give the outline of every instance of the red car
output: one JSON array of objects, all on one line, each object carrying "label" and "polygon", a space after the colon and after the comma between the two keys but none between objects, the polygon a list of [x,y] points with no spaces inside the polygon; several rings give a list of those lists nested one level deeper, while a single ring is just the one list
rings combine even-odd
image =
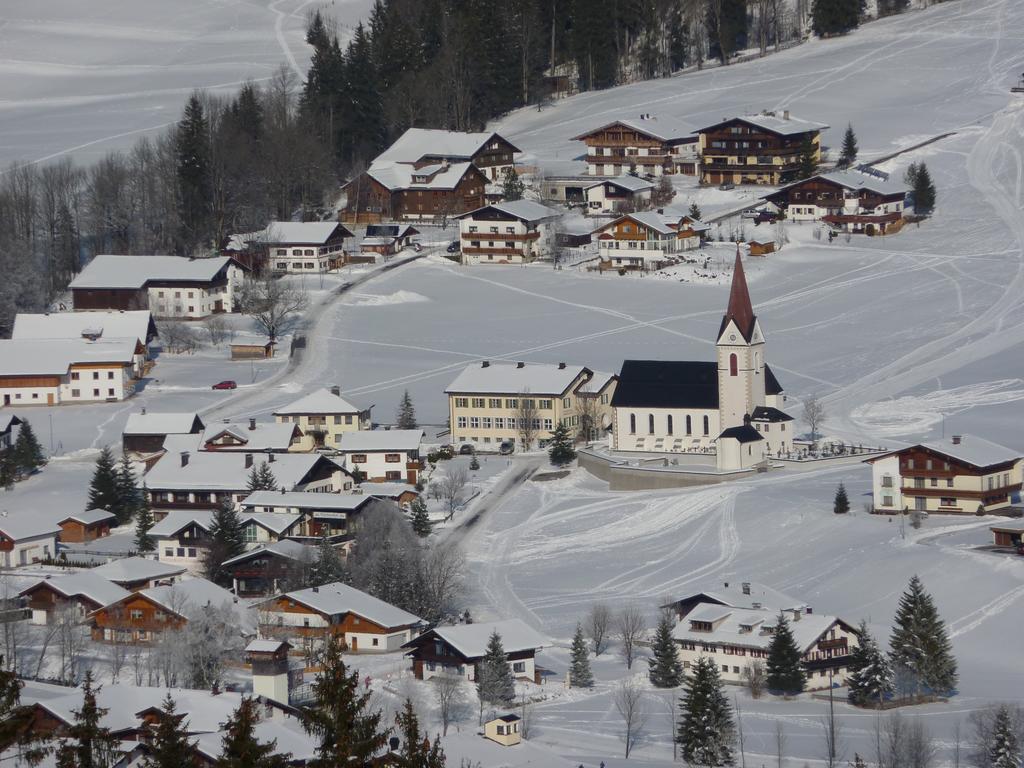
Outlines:
[{"label": "red car", "polygon": [[233,380],[225,380],[220,382],[213,385],[212,388],[214,390],[233,390],[237,388],[237,383]]}]

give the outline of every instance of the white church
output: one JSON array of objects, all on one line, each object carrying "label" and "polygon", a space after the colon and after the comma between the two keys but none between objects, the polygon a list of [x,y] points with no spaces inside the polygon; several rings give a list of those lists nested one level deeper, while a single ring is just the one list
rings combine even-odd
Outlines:
[{"label": "white church", "polygon": [[716,344],[718,362],[686,361],[625,360],[613,398],[612,449],[617,451],[668,454],[713,454],[718,469],[725,471],[750,468],[769,458],[780,456],[792,450],[793,418],[779,409],[785,400],[782,388],[766,361],[764,334],[752,307],[741,259],[737,253],[727,311],[723,317]]}]

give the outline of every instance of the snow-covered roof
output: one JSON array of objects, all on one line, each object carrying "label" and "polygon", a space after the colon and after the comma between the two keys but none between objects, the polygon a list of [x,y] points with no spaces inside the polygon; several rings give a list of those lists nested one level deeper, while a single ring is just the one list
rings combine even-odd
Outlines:
[{"label": "snow-covered roof", "polygon": [[270,653],[276,652],[284,646],[290,646],[285,640],[261,639],[254,639],[245,647],[245,652]]},{"label": "snow-covered roof", "polygon": [[316,587],[286,593],[284,597],[295,602],[300,603],[319,613],[330,616],[340,616],[347,613],[352,613],[386,628],[420,624],[423,620],[412,614],[341,582],[337,582]]},{"label": "snow-covered roof", "polygon": [[62,523],[68,521],[72,521],[80,523],[84,525],[91,525],[110,520],[116,519],[116,515],[106,510],[100,509],[90,509],[85,511],[72,514],[57,522]]},{"label": "snow-covered roof", "polygon": [[61,529],[51,522],[40,520],[39,515],[35,513],[24,512],[11,514],[0,518],[0,534],[14,542],[51,536],[55,537],[59,534]]},{"label": "snow-covered roof", "polygon": [[277,555],[295,561],[300,561],[306,558],[311,560],[315,558],[317,550],[316,545],[308,545],[289,540],[283,540],[269,543],[243,553],[223,562],[225,566],[244,561],[253,557],[269,553]]},{"label": "snow-covered roof", "polygon": [[146,435],[189,434],[199,416],[194,412],[147,412],[143,413],[131,413],[122,434],[131,436]]},{"label": "snow-covered roof", "polygon": [[[197,451],[190,454],[186,466],[182,467],[180,454],[172,452],[165,453],[148,472],[145,480],[149,490],[164,490],[187,489],[217,491],[234,491],[246,488],[252,468],[246,466],[246,453],[241,451]],[[253,456],[253,467],[267,461],[278,486],[290,490],[294,489],[311,470],[320,462],[334,463],[320,454],[299,453],[257,454]]]},{"label": "snow-covered roof", "polygon": [[226,434],[243,443],[240,445],[215,445],[212,450],[246,450],[253,451],[279,449],[284,450],[290,446],[296,425],[292,423],[264,422],[246,422],[210,423],[203,431],[201,440],[204,445]]},{"label": "snow-covered roof", "polygon": [[11,339],[53,339],[58,338],[79,339],[86,335],[94,335],[98,332],[102,338],[135,338],[144,344],[148,341],[151,322],[151,313],[147,310],[135,311],[91,311],[32,314],[19,313],[16,317]]},{"label": "snow-covered roof", "polygon": [[187,570],[183,567],[160,562],[155,560],[138,556],[134,556],[111,561],[91,569],[91,572],[119,584],[139,582],[144,580],[149,581],[177,576],[182,574]]},{"label": "snow-covered roof", "polygon": [[921,443],[922,447],[926,448],[972,465],[976,467],[985,467],[1008,462],[1017,461],[1022,458],[1022,453],[993,442],[971,435],[959,435],[959,443],[954,443],[952,437],[939,441],[932,441]]},{"label": "snow-covered roof", "polygon": [[436,129],[410,128],[374,160],[374,164],[390,162],[414,163],[425,157],[441,157],[453,159],[457,158],[469,160],[482,149],[497,134],[491,132],[467,133]]},{"label": "snow-covered roof", "polygon": [[727,117],[698,131],[703,132],[723,124],[737,120],[782,136],[788,136],[823,130],[831,127],[826,124],[797,118],[782,112],[763,112],[755,115],[739,115],[732,117]]},{"label": "snow-covered roof", "polygon": [[413,429],[411,430],[365,430],[345,432],[341,434],[341,440],[337,447],[342,453],[359,452],[404,451],[414,451],[418,449],[423,439],[423,430]]},{"label": "snow-covered roof", "polygon": [[594,371],[590,379],[578,388],[579,393],[591,394],[595,394],[599,393],[613,380],[617,378],[618,374],[598,371]]},{"label": "snow-covered roof", "polygon": [[[711,642],[755,648],[767,649],[774,634],[765,630],[774,629],[778,622],[778,611],[729,608],[713,604],[700,604],[678,623],[673,632],[673,639],[700,642]],[[842,620],[835,616],[801,613],[798,619],[791,613],[787,612],[786,616],[796,644],[801,652],[805,652],[835,623]],[[710,631],[692,629],[692,622],[710,622],[716,626]]]},{"label": "snow-covered roof", "polygon": [[581,140],[593,134],[604,130],[616,124],[620,124],[640,133],[665,142],[683,140],[687,139],[694,131],[692,125],[670,117],[663,117],[652,115],[646,115],[641,117],[618,119],[574,137],[574,140]]},{"label": "snow-covered roof", "polygon": [[193,524],[209,532],[214,514],[213,510],[170,510],[163,519],[153,525],[149,532],[150,536],[154,538],[171,538],[184,529]]},{"label": "snow-covered roof", "polygon": [[532,223],[561,216],[561,212],[531,200],[522,199],[520,200],[494,203],[460,215],[455,218],[473,218],[478,212],[491,209],[501,212],[527,223]]},{"label": "snow-covered roof", "polygon": [[615,186],[628,191],[635,192],[653,189],[653,183],[641,178],[627,174],[618,177],[602,179],[593,183],[586,187],[586,189],[591,189],[608,184]]},{"label": "snow-covered roof", "polygon": [[336,221],[308,222],[273,221],[269,223],[264,233],[266,242],[276,245],[299,244],[325,244],[340,226],[342,237],[352,236],[350,232]]},{"label": "snow-covered roof", "polygon": [[[285,533],[301,519],[301,515],[288,513],[266,512],[252,512],[244,511],[240,516],[240,522],[243,526],[251,524],[256,525],[278,535]],[[320,494],[300,494],[304,495],[322,495]]]},{"label": "snow-covered roof", "polygon": [[0,376],[35,375],[59,376],[66,374],[72,364],[85,365],[107,363],[129,365],[133,362],[138,339],[133,338],[106,338],[94,342],[84,339],[36,339],[0,340]]},{"label": "snow-covered roof", "polygon": [[415,169],[412,164],[386,162],[388,163],[374,163],[366,172],[382,185],[391,191],[408,189],[421,190],[454,190],[467,172],[475,166],[468,162],[460,162],[449,165],[437,165]]},{"label": "snow-covered roof", "polygon": [[103,288],[140,289],[150,282],[204,282],[213,280],[224,267],[233,261],[230,257],[194,258],[173,256],[125,255],[100,254],[96,256],[68,286],[73,289]]},{"label": "snow-covered roof", "polygon": [[406,483],[390,482],[367,482],[359,485],[358,487],[364,497],[388,499],[396,499],[403,494],[408,493],[419,494],[415,487]]},{"label": "snow-covered roof", "polygon": [[[206,606],[220,607],[227,605],[234,607],[236,598],[231,592],[204,578],[191,578],[169,585],[158,586],[143,590],[137,593],[145,596],[154,602],[188,619],[195,617]],[[252,627],[253,622],[247,620],[239,629],[244,631]],[[235,610],[239,616],[247,616],[249,611]]]},{"label": "snow-covered roof", "polygon": [[265,491],[255,491],[247,496],[241,505],[243,510],[261,510],[266,514],[281,514],[269,511],[276,508],[285,508],[299,511],[306,510],[353,511],[368,503],[365,495],[347,493],[331,494],[297,492]]},{"label": "snow-covered roof", "polygon": [[84,570],[56,577],[42,579],[20,593],[25,594],[43,584],[67,598],[81,597],[88,600],[97,605],[104,606],[120,600],[132,594],[121,586],[98,574],[94,571]]},{"label": "snow-covered roof", "polygon": [[0,413],[0,433],[8,432],[14,425],[21,423],[21,419],[12,414]]},{"label": "snow-covered roof", "polygon": [[730,607],[752,609],[757,605],[766,610],[796,609],[808,607],[806,602],[759,582],[735,580],[716,581],[701,585],[688,595],[673,603],[688,601],[696,597],[704,596]]},{"label": "snow-covered roof", "polygon": [[363,412],[360,408],[327,388],[321,388],[285,406],[274,411],[274,415],[331,414],[357,414]]},{"label": "snow-covered roof", "polygon": [[491,636],[496,632],[500,636],[503,648],[506,653],[511,653],[539,649],[551,643],[519,618],[500,621],[435,627],[432,631],[439,637],[457,650],[466,658],[478,658],[484,656]]},{"label": "snow-covered roof", "polygon": [[560,395],[568,389],[581,373],[588,370],[584,366],[574,365],[491,361],[467,366],[446,389],[446,393],[518,394],[523,393],[534,395]]},{"label": "snow-covered roof", "polygon": [[865,189],[882,195],[905,194],[909,191],[905,184],[892,180],[885,174],[866,173],[855,169],[849,169],[822,173],[787,185],[762,197],[765,199],[773,197],[786,190],[817,179],[828,181],[850,190],[858,190]]},{"label": "snow-covered roof", "polygon": [[[289,720],[264,719],[253,725],[253,737],[262,744],[275,743],[275,754],[291,754],[290,764],[305,764],[317,756],[317,740],[305,732],[297,722]],[[194,739],[197,752],[212,761],[219,760],[223,751],[223,733],[213,731],[201,733]]]}]

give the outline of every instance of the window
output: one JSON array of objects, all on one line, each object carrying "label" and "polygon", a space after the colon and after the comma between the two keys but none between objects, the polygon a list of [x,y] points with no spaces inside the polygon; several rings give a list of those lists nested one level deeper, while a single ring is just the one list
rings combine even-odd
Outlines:
[{"label": "window", "polygon": [[485,398],[472,398],[472,408],[484,408],[486,402]]},{"label": "window", "polygon": [[954,483],[954,482],[953,478],[947,478],[946,481],[946,487],[951,488],[953,487]]},{"label": "window", "polygon": [[505,399],[505,407],[510,409],[514,409],[518,408],[518,399],[514,398],[510,399]]},{"label": "window", "polygon": [[402,478],[402,473],[399,471],[389,470],[385,472],[385,479],[388,481],[400,481]]},{"label": "window", "polygon": [[95,397],[99,397],[100,395],[100,390],[98,389],[93,389],[93,396]]},{"label": "window", "polygon": [[365,464],[367,461],[367,454],[353,454],[352,459],[353,463],[360,464]]},{"label": "window", "polygon": [[80,379],[80,373],[77,371],[73,371],[71,374],[71,379],[76,381]]},{"label": "window", "polygon": [[471,416],[470,419],[470,429],[479,429],[480,425],[480,421],[479,417]]},{"label": "window", "polygon": [[459,416],[457,419],[457,426],[460,428],[466,428],[467,424],[467,417],[463,416]]},{"label": "window", "polygon": [[115,390],[112,388],[108,388],[108,397],[114,397],[115,395]]},{"label": "window", "polygon": [[893,479],[891,475],[886,475],[882,477],[881,486],[884,488],[889,488],[893,487]]},{"label": "window", "polygon": [[545,418],[543,421],[543,428],[549,431],[553,429],[553,420],[549,418]]},{"label": "window", "polygon": [[655,432],[655,418],[653,414],[649,414],[648,419],[648,432],[653,435]]},{"label": "window", "polygon": [[505,421],[504,417],[494,417],[494,428],[500,430],[505,428]]},{"label": "window", "polygon": [[502,402],[501,398],[488,398],[488,407],[494,409],[500,409],[502,406]]},{"label": "window", "polygon": [[956,506],[956,499],[953,497],[942,497],[940,500],[940,506],[947,507],[952,507]]},{"label": "window", "polygon": [[107,376],[108,380],[110,380],[114,379],[114,372],[112,371],[108,371]]},{"label": "window", "polygon": [[630,433],[635,435],[636,431],[636,418],[635,414],[630,414]]},{"label": "window", "polygon": [[463,408],[468,407],[468,398],[462,397],[455,397],[455,407],[459,408]]},{"label": "window", "polygon": [[734,377],[738,375],[738,359],[736,354],[732,353],[729,358],[730,376]]},{"label": "window", "polygon": [[97,371],[93,371],[92,376],[93,380],[98,380],[99,378],[99,372]]},{"label": "window", "polygon": [[130,609],[130,620],[135,621],[142,620],[143,616],[143,611],[139,609]]},{"label": "window", "polygon": [[930,486],[933,487],[937,487],[938,485],[938,479],[936,478],[930,478]]},{"label": "window", "polygon": [[552,407],[552,399],[540,399],[539,402],[539,409],[550,410]]},{"label": "window", "polygon": [[703,417],[703,432],[705,436],[709,435],[709,418],[706,414]]},{"label": "window", "polygon": [[386,453],[385,456],[385,463],[399,463],[401,459],[400,453]]},{"label": "window", "polygon": [[72,389],[71,392],[72,397],[79,397],[80,395],[80,390],[78,389]]},{"label": "window", "polygon": [[692,435],[692,424],[690,415],[686,415],[685,420],[685,431],[687,435]]},{"label": "window", "polygon": [[345,414],[345,424],[350,426],[353,422],[353,417],[351,414],[347,414],[346,416]]},{"label": "window", "polygon": [[164,552],[164,556],[167,557],[173,557],[174,555],[174,550],[171,548],[165,548]]},{"label": "window", "polygon": [[513,673],[525,673],[526,669],[526,663],[521,661],[519,662],[513,662]]},{"label": "window", "polygon": [[571,407],[571,398],[567,397],[562,400],[563,407],[567,409]]},{"label": "window", "polygon": [[667,414],[667,434],[672,436],[673,432],[673,417],[671,414]]}]

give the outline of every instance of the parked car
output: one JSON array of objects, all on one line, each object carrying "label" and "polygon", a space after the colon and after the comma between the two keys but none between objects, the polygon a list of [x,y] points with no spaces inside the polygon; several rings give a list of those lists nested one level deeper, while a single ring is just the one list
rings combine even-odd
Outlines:
[{"label": "parked car", "polygon": [[460,249],[460,245],[459,241],[453,241],[448,245],[446,249],[448,253],[457,253]]},{"label": "parked car", "polygon": [[769,211],[759,211],[755,218],[755,224],[766,223],[774,223],[778,219],[778,215]]},{"label": "parked car", "polygon": [[458,450],[461,455],[472,455],[475,451],[474,446],[470,443],[463,443]]},{"label": "parked car", "polygon": [[213,385],[212,388],[214,390],[233,390],[237,388],[237,383],[233,380],[224,380]]},{"label": "parked car", "polygon": [[723,191],[731,190],[735,189],[735,184],[731,182],[724,182],[719,185],[719,189]]},{"label": "parked car", "polygon": [[506,440],[501,443],[499,447],[499,451],[500,455],[511,455],[514,451],[514,442],[510,440]]}]

